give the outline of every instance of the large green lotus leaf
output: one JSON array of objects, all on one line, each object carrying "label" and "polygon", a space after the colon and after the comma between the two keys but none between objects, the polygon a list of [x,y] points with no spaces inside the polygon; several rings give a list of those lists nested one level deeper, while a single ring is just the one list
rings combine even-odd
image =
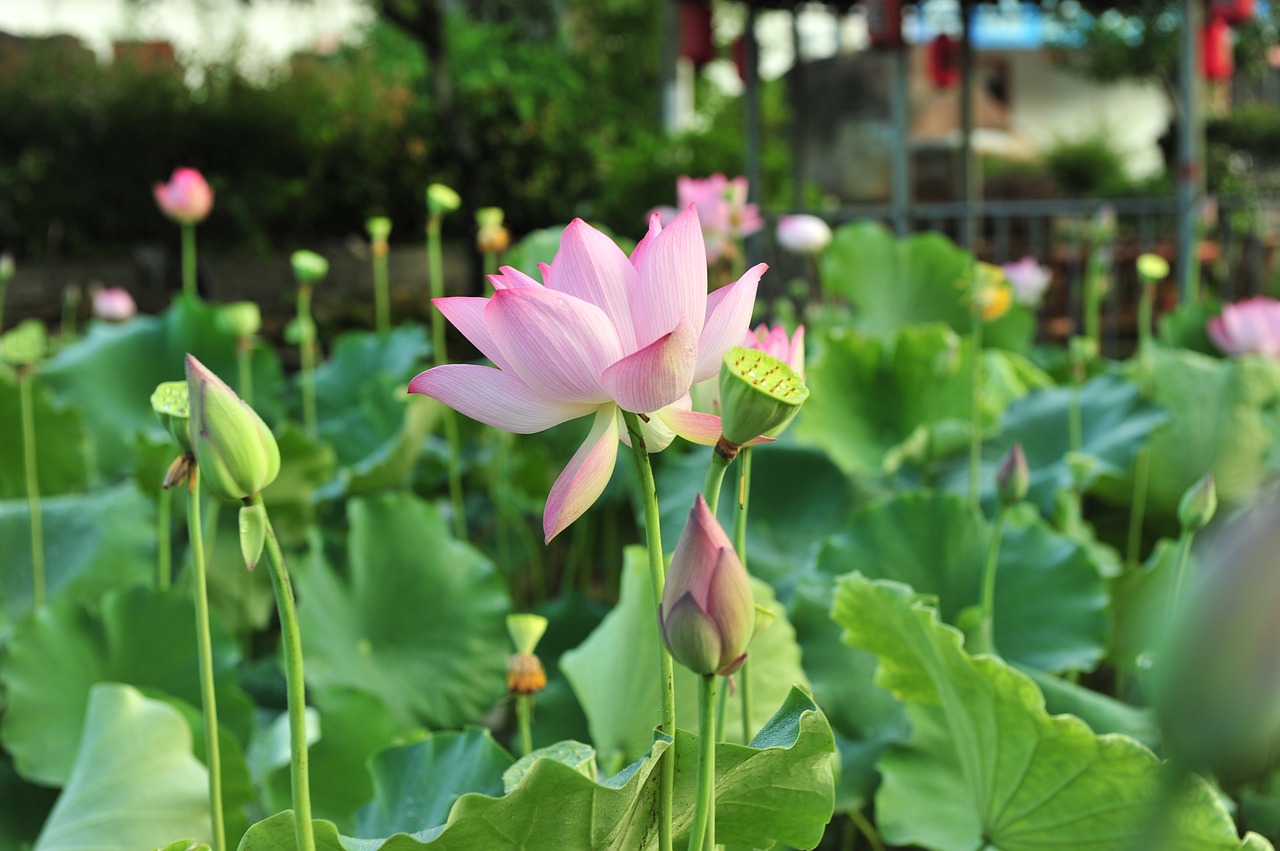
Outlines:
[{"label": "large green lotus leaf", "polygon": [[[25,619],[16,629],[1,676],[10,702],[0,730],[0,736],[23,776],[38,783],[61,786],[70,778],[91,689],[97,682],[119,682],[177,697],[193,705],[201,705],[196,649],[194,606],[188,596],[175,590],[162,592],[149,587],[136,587],[109,593],[102,599],[100,608],[89,609],[71,599],[62,599]],[[235,678],[240,652],[228,631],[215,616],[211,624],[216,694],[220,721],[245,742],[251,729],[252,705]]]},{"label": "large green lotus leaf", "polygon": [[[416,851],[423,848],[460,851],[495,848],[558,849],[616,848],[649,851],[657,847],[657,831],[653,821],[659,775],[657,760],[671,745],[665,740],[655,742],[649,755],[599,783],[554,758],[537,760],[512,792],[497,798],[477,793],[464,794],[451,808],[448,822],[410,835],[398,834],[386,839],[365,840],[340,837],[329,822],[316,822],[317,851]],[[726,743],[716,745],[717,841],[732,851],[774,847],[813,848],[820,841],[832,814],[832,737],[826,719],[808,696],[797,688],[748,746]],[[698,736],[681,730],[678,736],[674,814],[675,845],[684,847],[693,813]],[[284,812],[250,828],[240,851],[284,851],[293,847],[293,814]]]},{"label": "large green lotus leaf", "polygon": [[[92,473],[87,430],[80,412],[70,405],[57,401],[37,373],[30,378],[38,491],[43,497],[83,490],[89,482]],[[26,498],[24,434],[22,422],[19,386],[14,377],[0,375],[0,435],[6,435],[4,450],[0,455],[0,500]]]},{"label": "large green lotus leaf", "polygon": [[[129,474],[133,442],[126,438],[138,431],[159,436],[164,433],[148,401],[159,382],[184,379],[186,353],[190,353],[234,387],[237,379],[236,338],[218,319],[218,306],[180,296],[162,317],[140,316],[121,324],[98,323],[91,326],[86,336],[64,349],[42,368],[42,375],[62,399],[82,410],[93,439],[98,472],[109,478]],[[256,347],[252,359],[255,407],[269,423],[277,420],[283,379],[278,359],[270,348]]]},{"label": "large green lotus leaf", "polygon": [[[983,443],[980,481],[982,505],[991,513],[996,505],[995,480],[999,465],[1014,443],[1021,443],[1031,473],[1028,497],[1047,517],[1052,515],[1059,493],[1072,487],[1072,474],[1066,459],[1070,449],[1069,422],[1073,388],[1038,389],[1023,398],[1013,401],[1004,415],[998,435]],[[1124,480],[1142,443],[1168,418],[1160,408],[1142,399],[1140,386],[1117,375],[1101,375],[1087,382],[1079,391],[1082,439],[1078,453],[1095,461],[1095,473],[1088,485],[1101,486],[1102,482]],[[968,492],[967,458],[954,458],[942,475],[942,485],[960,492]],[[1130,491],[1123,491],[1126,502]]]},{"label": "large green lotus leaf", "polygon": [[[1105,584],[1096,565],[1082,546],[1050,529],[1030,505],[1007,513],[997,565],[994,618],[995,642],[1004,658],[1046,671],[1089,670],[1103,657],[1109,642],[1109,617]],[[974,513],[960,495],[939,491],[908,492],[856,511],[844,533],[829,540],[819,559],[819,569],[829,577],[855,570],[873,578],[903,581],[921,593],[938,595],[942,619],[954,624],[965,609],[979,604],[983,569],[992,533],[991,525]]]},{"label": "large green lotus leaf", "polygon": [[262,497],[270,512],[273,526],[284,547],[295,550],[304,546],[308,530],[315,518],[315,504],[325,492],[325,486],[332,482],[337,472],[335,449],[327,443],[309,439],[298,425],[286,422],[276,437],[281,455],[281,469],[276,479],[263,490]]},{"label": "large green lotus leaf", "polygon": [[[847,300],[857,308],[855,322],[860,331],[890,339],[901,327],[941,321],[960,333],[968,333],[971,319],[963,283],[972,277],[973,257],[939,233],[921,233],[900,240],[878,222],[861,221],[839,226],[819,265],[823,292],[829,298]],[[1004,316],[987,326],[983,333],[987,345],[1022,351],[1029,347],[1035,330],[1034,315],[1025,307],[1014,302]]]},{"label": "large green lotus leaf", "polygon": [[[819,447],[847,474],[876,477],[895,470],[909,459],[925,465],[967,443],[971,407],[970,344],[946,327],[934,325],[904,328],[887,341],[838,329],[814,335],[816,354],[807,367],[807,381],[811,394],[792,427],[797,441]],[[980,401],[984,430],[992,429],[1010,402],[1046,381],[1022,356],[1001,352],[984,353],[984,390]]]},{"label": "large green lotus leaf", "polygon": [[149,699],[130,686],[104,682],[92,688],[84,715],[83,730],[76,730],[74,737],[80,743],[69,778],[37,841],[34,851],[132,851],[166,845],[175,837],[194,836],[207,840],[211,834],[208,810],[208,783],[206,770],[192,754],[191,732],[181,713],[163,702]]},{"label": "large green lotus leaf", "polygon": [[502,775],[513,763],[513,758],[493,740],[488,730],[470,726],[465,731],[427,734],[417,741],[383,750],[372,758],[369,769],[375,791],[372,801],[360,811],[354,835],[369,838],[386,837],[399,832],[410,833],[445,823],[456,800],[463,795],[472,792],[499,798],[504,792]]},{"label": "large green lotus leaf", "polygon": [[[1155,652],[1165,638],[1163,634],[1167,628],[1180,548],[1173,540],[1161,539],[1156,542],[1147,560],[1142,566],[1114,579],[1111,585],[1111,602],[1116,624],[1109,661],[1120,672],[1141,679],[1150,675],[1155,659]],[[1200,566],[1193,550],[1189,554],[1184,576],[1189,583],[1197,574]]]},{"label": "large green lotus leaf", "polygon": [[[79,495],[64,495],[41,500],[46,578],[46,591],[49,601],[65,597],[86,601],[98,599],[106,590],[146,580],[155,576],[155,505],[129,484]],[[31,609],[33,598],[30,526],[27,500],[0,501],[0,638]]]},{"label": "large green lotus leaf", "polygon": [[564,740],[587,741],[590,737],[587,719],[560,667],[560,657],[566,652],[586,640],[610,609],[601,602],[588,598],[576,589],[569,589],[533,611],[549,619],[549,630],[538,645],[537,654],[542,661],[548,677],[547,687],[537,695],[533,708],[532,735],[535,749],[548,746]]},{"label": "large green lotus leaf", "polygon": [[350,530],[346,550],[345,579],[327,564],[317,540],[297,577],[308,683],[320,693],[340,687],[366,691],[384,700],[397,724],[407,727],[419,723],[432,727],[453,727],[475,719],[492,707],[505,690],[505,659],[510,650],[504,622],[509,606],[505,585],[490,562],[469,544],[453,539],[437,507],[405,493],[388,493],[350,500],[347,510]]},{"label": "large green lotus leaf", "polygon": [[[661,719],[657,653],[658,629],[648,572],[646,550],[630,546],[625,553],[620,601],[582,645],[562,656],[560,665],[587,717],[592,740],[605,771],[641,756],[652,743],[655,727]],[[794,632],[767,584],[753,579],[752,588],[757,604],[774,611],[776,619],[756,635],[748,649],[747,673],[752,692],[751,729],[757,729],[768,720],[770,707],[776,706],[796,683],[807,685]],[[675,666],[677,726],[697,727],[698,677],[681,666]],[[725,740],[741,742],[742,713],[740,700],[730,700],[726,711]]]},{"label": "large green lotus leaf", "polygon": [[953,851],[990,847],[1010,851],[1085,848],[1122,851],[1144,846],[1159,813],[1172,819],[1160,848],[1204,850],[1271,847],[1258,836],[1242,843],[1222,801],[1205,782],[1193,777],[1170,799],[1163,764],[1140,743],[1120,735],[1096,735],[1075,716],[1049,716],[1039,690],[1022,674],[994,657],[966,655],[959,632],[938,621],[937,611],[901,583],[870,580],[857,574],[839,579],[833,614],[851,645],[875,653],[881,663],[877,681],[907,705],[913,728],[912,746],[892,749],[879,761],[884,779],[876,800],[877,822],[887,843]]}]

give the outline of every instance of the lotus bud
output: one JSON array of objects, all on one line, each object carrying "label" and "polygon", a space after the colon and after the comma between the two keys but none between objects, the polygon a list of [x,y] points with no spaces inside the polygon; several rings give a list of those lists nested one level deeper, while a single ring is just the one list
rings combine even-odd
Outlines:
[{"label": "lotus bud", "polygon": [[457,210],[461,205],[461,199],[457,192],[446,185],[439,183],[433,183],[426,189],[426,201],[429,213],[432,217],[441,216]]},{"label": "lotus bud", "polygon": [[809,391],[802,378],[786,363],[760,350],[735,345],[724,354],[720,374],[720,394],[723,440],[733,447],[741,447],[761,436],[776,436],[786,427],[808,397]]},{"label": "lotus bud", "polygon": [[476,240],[477,250],[482,253],[499,254],[506,250],[510,243],[510,234],[503,224],[504,214],[502,209],[497,207],[485,207],[476,211],[476,220],[478,228]]},{"label": "lotus bud", "polygon": [[157,205],[168,218],[181,224],[190,225],[198,223],[208,215],[213,205],[214,195],[208,184],[199,171],[189,168],[178,168],[172,174],[170,181],[166,184],[155,184],[153,191]]},{"label": "lotus bud", "polygon": [[728,537],[711,512],[702,496],[698,495],[672,557],[662,597],[660,621],[664,639],[674,659],[697,674],[726,676],[734,672],[746,658],[746,649],[754,631],[756,609],[747,574]]},{"label": "lotus bud", "polygon": [[329,270],[329,263],[323,256],[307,250],[300,250],[293,253],[291,257],[291,263],[294,275],[298,283],[304,285],[312,285],[321,281],[325,278]]},{"label": "lotus bud", "polygon": [[120,322],[133,317],[137,312],[136,303],[127,290],[117,287],[107,288],[95,287],[92,291],[92,311],[94,316],[105,321]]},{"label": "lotus bud", "polygon": [[186,381],[169,381],[160,383],[151,396],[151,405],[161,423],[185,454],[192,452],[189,428],[188,386]]},{"label": "lotus bud", "polygon": [[253,571],[261,556],[265,542],[268,524],[268,519],[265,507],[259,500],[240,508],[238,520],[241,551],[248,571]]},{"label": "lotus bud", "polygon": [[366,221],[366,228],[372,244],[387,243],[392,227],[391,219],[383,216],[377,216],[371,217]]},{"label": "lotus bud", "polygon": [[1025,455],[1020,443],[1015,442],[1002,461],[996,475],[996,487],[999,500],[1002,506],[1012,506],[1023,500],[1026,496],[1029,486],[1029,471]]},{"label": "lotus bud", "polygon": [[816,255],[823,251],[832,240],[832,232],[828,224],[822,219],[816,216],[804,214],[779,217],[777,225],[777,239],[780,246],[793,253],[805,255]]},{"label": "lotus bud", "polygon": [[1217,506],[1216,490],[1212,471],[1195,483],[1185,492],[1179,503],[1177,515],[1183,533],[1195,533],[1207,526],[1214,516]]},{"label": "lotus bud", "polygon": [[1150,253],[1144,253],[1137,258],[1136,267],[1141,280],[1145,283],[1155,283],[1168,277],[1170,270],[1168,262],[1161,256]]},{"label": "lotus bud", "polygon": [[238,501],[256,495],[276,478],[280,467],[280,453],[275,439],[270,430],[254,410],[240,399],[232,389],[188,353],[186,366],[190,412],[191,441],[202,479],[211,491],[224,499]]},{"label": "lotus bud", "polygon": [[222,307],[218,316],[218,320],[223,327],[231,331],[240,340],[251,338],[258,334],[261,328],[261,312],[259,306],[253,301],[241,301],[228,304]]},{"label": "lotus bud", "polygon": [[48,345],[47,334],[43,323],[36,319],[25,319],[0,338],[0,352],[8,363],[16,367],[32,367],[46,355]]},{"label": "lotus bud", "polygon": [[8,252],[0,253],[0,287],[7,285],[15,275],[16,269],[14,258],[12,254]]}]

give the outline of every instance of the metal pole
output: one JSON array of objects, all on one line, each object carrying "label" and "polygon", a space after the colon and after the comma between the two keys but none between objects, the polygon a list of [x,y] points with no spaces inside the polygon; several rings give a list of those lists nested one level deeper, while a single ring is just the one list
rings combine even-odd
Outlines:
[{"label": "metal pole", "polygon": [[661,53],[660,58],[661,99],[660,108],[662,126],[666,132],[673,133],[679,130],[679,103],[678,48],[680,33],[676,5],[677,0],[660,0]]},{"label": "metal pole", "polygon": [[793,182],[792,207],[796,210],[804,210],[807,206],[805,200],[805,185],[808,172],[806,150],[808,102],[808,93],[806,68],[801,55],[801,40],[797,12],[793,9],[791,15],[792,43],[794,59],[791,75],[792,92],[791,103],[792,109],[791,138],[790,143],[792,162],[792,178]]},{"label": "metal pole", "polygon": [[1181,35],[1179,72],[1177,202],[1178,247],[1176,257],[1176,273],[1181,303],[1193,300],[1198,296],[1199,265],[1195,231],[1197,206],[1201,192],[1202,171],[1201,160],[1202,119],[1199,100],[1199,72],[1201,63],[1199,35],[1203,24],[1202,0],[1182,0],[1183,26]]},{"label": "metal pole", "polygon": [[[761,183],[761,133],[758,66],[758,44],[756,40],[756,8],[752,4],[748,7],[744,34],[744,74],[745,78],[744,111],[746,129],[745,171],[749,182],[749,200],[759,203]],[[746,250],[749,266],[759,262],[760,253],[757,234],[746,239]]]},{"label": "metal pole", "polygon": [[891,164],[892,173],[891,196],[892,215],[895,233],[901,238],[908,234],[910,227],[910,163],[911,151],[909,135],[909,96],[908,77],[909,73],[908,50],[906,44],[898,44],[893,50],[891,92],[891,117],[892,127]]}]

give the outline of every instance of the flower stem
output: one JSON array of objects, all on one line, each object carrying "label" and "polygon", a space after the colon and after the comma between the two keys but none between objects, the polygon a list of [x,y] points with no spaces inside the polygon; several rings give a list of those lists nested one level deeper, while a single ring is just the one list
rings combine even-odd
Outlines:
[{"label": "flower stem", "polygon": [[194,298],[198,297],[197,273],[196,237],[194,224],[181,224],[182,281],[184,295]]},{"label": "flower stem", "polygon": [[532,741],[531,725],[530,696],[521,694],[516,697],[517,718],[520,738],[521,756],[526,756],[533,750]]},{"label": "flower stem", "polygon": [[[295,823],[295,843],[298,851],[315,851],[315,841],[311,815],[303,669],[303,660],[300,630],[291,583],[280,546],[268,516],[266,531],[267,562],[278,609],[284,655],[291,748],[291,771],[292,801]],[[250,504],[261,502],[261,496],[250,497]]]},{"label": "flower stem", "polygon": [[165,487],[160,490],[158,497],[157,530],[158,563],[157,586],[160,590],[166,590],[170,587],[172,572],[172,546],[171,523],[172,494],[169,488]]},{"label": "flower stem", "polygon": [[20,395],[25,479],[29,511],[30,532],[32,551],[32,576],[33,604],[38,610],[44,606],[46,594],[45,585],[45,569],[42,521],[36,454],[34,411],[31,383],[30,367],[18,367],[17,374]]},{"label": "flower stem", "polygon": [[[640,482],[641,496],[645,511],[645,522],[652,593],[656,616],[660,617],[663,587],[665,580],[665,560],[661,540],[660,517],[655,483],[639,417],[636,413],[622,411],[623,418],[629,434]],[[675,765],[674,749],[670,749],[663,758],[660,792],[659,845],[661,851],[669,851],[672,847],[672,824]],[[658,642],[660,669],[660,690],[662,705],[662,731],[675,741],[676,727],[673,662],[659,629]]]},{"label": "flower stem", "polygon": [[238,394],[244,402],[252,407],[253,403],[253,390],[252,357],[253,342],[252,337],[243,337],[238,341],[237,350]]},{"label": "flower stem", "polygon": [[701,851],[708,832],[708,827],[714,820],[715,746],[716,742],[715,731],[716,675],[702,675],[699,694],[699,758],[697,774],[697,793],[688,849],[692,851]]},{"label": "flower stem", "polygon": [[1185,576],[1194,534],[1187,530],[1183,530],[1178,540],[1174,579],[1172,588],[1170,592],[1165,622],[1168,628],[1172,629],[1179,611],[1181,593],[1185,580]]},{"label": "flower stem", "polygon": [[[747,549],[746,534],[750,487],[752,451],[750,447],[744,447],[740,453],[740,474],[737,505],[734,526],[734,542],[736,551],[745,569],[747,569]],[[738,674],[739,689],[741,694],[741,716],[743,743],[748,744],[751,740],[752,729],[751,718],[752,701],[748,668],[751,659],[745,659],[739,669]]]},{"label": "flower stem", "polygon": [[980,626],[976,652],[998,655],[994,640],[994,601],[998,560],[1006,511],[1002,505],[997,511],[995,522],[992,530],[982,578],[980,613]]},{"label": "flower stem", "polygon": [[192,480],[188,498],[188,524],[191,549],[200,683],[206,742],[206,761],[209,777],[210,812],[213,829],[213,851],[227,851],[222,799],[220,753],[210,623],[205,556],[202,533],[199,480],[199,471],[197,467],[191,472]]},{"label": "flower stem", "polygon": [[375,297],[375,329],[380,336],[390,330],[388,251],[388,244],[382,240],[373,244],[372,252],[373,256],[373,274]]},{"label": "flower stem", "polygon": [[1138,564],[1141,552],[1141,545],[1147,495],[1150,460],[1150,447],[1143,447],[1138,453],[1135,460],[1134,487],[1127,541],[1126,562],[1132,567]]},{"label": "flower stem", "polygon": [[1148,355],[1152,340],[1153,305],[1156,285],[1154,281],[1143,281],[1141,297],[1139,304],[1138,322],[1139,354],[1144,358]]},{"label": "flower stem", "polygon": [[861,811],[854,809],[848,812],[849,819],[859,833],[866,839],[874,851],[885,851],[885,846],[876,828]]},{"label": "flower stem", "polygon": [[704,482],[702,495],[712,515],[716,514],[723,481],[726,472],[732,460],[724,455],[717,446],[713,450]]},{"label": "flower stem", "polygon": [[316,354],[315,347],[315,328],[312,316],[312,291],[310,285],[300,285],[297,294],[297,317],[300,340],[300,351],[301,371],[300,380],[302,400],[304,433],[313,440],[318,436],[314,374]]},{"label": "flower stem", "polygon": [[[460,445],[457,422],[453,410],[447,407],[442,410],[443,426],[448,447],[448,478],[455,536],[461,539],[467,538],[467,531],[462,488],[460,456]],[[430,284],[430,295],[433,301],[444,296],[444,281],[441,236],[441,215],[431,215],[427,227],[427,244]],[[431,310],[433,348],[435,363],[439,365],[448,363],[444,317],[440,310]]]},{"label": "flower stem", "polygon": [[983,322],[979,308],[975,305],[971,310],[971,368],[970,372],[971,392],[968,493],[971,508],[975,511],[979,511],[980,499],[980,476],[982,429],[981,414],[982,378],[982,350]]}]

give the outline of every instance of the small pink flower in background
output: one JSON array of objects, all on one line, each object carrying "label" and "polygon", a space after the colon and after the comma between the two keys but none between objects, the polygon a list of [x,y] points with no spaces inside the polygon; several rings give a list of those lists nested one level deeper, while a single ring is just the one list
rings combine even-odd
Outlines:
[{"label": "small pink flower in background", "polygon": [[1016,262],[1001,266],[1005,276],[1012,288],[1015,299],[1018,303],[1030,307],[1035,307],[1039,305],[1052,279],[1052,274],[1050,268],[1040,265],[1033,257],[1027,256]]},{"label": "small pink flower in background", "polygon": [[789,338],[784,327],[780,325],[770,328],[762,323],[749,333],[742,345],[746,347],[760,350],[788,364],[797,375],[803,379],[805,375],[805,347],[804,340],[805,330],[803,325],[797,327],[793,335]]},{"label": "small pink flower in background", "polygon": [[744,339],[764,265],[755,266],[734,283],[708,294],[705,250],[697,213],[688,208],[664,228],[653,215],[649,231],[629,258],[606,236],[577,218],[563,232],[559,251],[550,265],[541,265],[543,284],[510,266],[489,278],[495,289],[493,298],[447,297],[433,303],[497,368],[473,364],[444,364],[417,375],[408,390],[430,396],[474,419],[514,433],[534,433],[575,418],[594,415],[592,430],[551,489],[544,514],[544,532],[548,542],[594,504],[613,473],[619,439],[627,440],[619,412],[647,413],[646,444],[650,451],[661,451],[677,436],[712,446],[721,434],[719,418],[691,411],[690,385],[717,375],[725,350]]},{"label": "small pink flower in background", "polygon": [[696,207],[705,243],[707,263],[714,264],[724,257],[732,257],[736,249],[735,240],[757,233],[765,227],[757,205],[747,203],[748,183],[745,177],[730,179],[719,173],[706,178],[682,176],[677,179],[677,207],[659,207],[652,211],[658,215],[663,226],[671,222],[677,213],[691,205]]},{"label": "small pink flower in background", "polygon": [[1280,301],[1265,297],[1257,297],[1225,306],[1221,314],[1208,320],[1207,331],[1212,340],[1224,353],[1232,355],[1257,354],[1280,356]]},{"label": "small pink flower in background", "polygon": [[95,287],[92,292],[92,310],[95,317],[108,321],[119,322],[131,318],[136,314],[137,310],[134,300],[127,290],[117,287],[107,288]]},{"label": "small pink flower in background", "polygon": [[207,216],[212,208],[214,197],[212,190],[198,170],[187,168],[178,168],[173,173],[170,180],[167,184],[156,183],[153,190],[157,204],[163,213],[171,219],[182,224],[197,224]]},{"label": "small pink flower in background", "polygon": [[803,214],[780,216],[777,226],[777,239],[780,246],[790,252],[803,255],[815,255],[821,252],[830,244],[833,235],[830,226],[822,219],[816,216]]}]

